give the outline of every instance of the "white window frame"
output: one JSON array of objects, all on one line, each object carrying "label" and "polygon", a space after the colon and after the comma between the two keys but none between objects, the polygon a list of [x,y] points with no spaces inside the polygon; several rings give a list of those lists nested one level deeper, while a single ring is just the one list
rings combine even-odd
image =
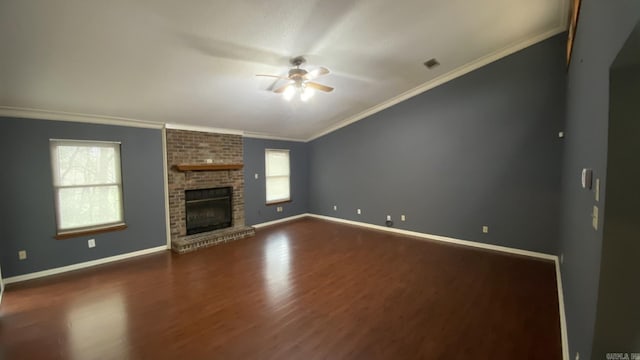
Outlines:
[{"label": "white window frame", "polygon": [[[57,235],[62,237],[69,235],[88,232],[88,233],[97,232],[108,231],[112,228],[126,226],[124,220],[124,211],[122,182],[121,159],[121,143],[110,141],[76,140],[63,139],[50,139],[50,150],[53,181],[55,210],[56,218],[56,227]],[[60,220],[61,218],[61,209],[59,205],[59,191],[62,189],[96,187],[103,187],[106,186],[117,186],[118,190],[118,197],[120,209],[120,219],[113,221],[97,223],[86,226],[65,228],[61,228]],[[59,169],[57,153],[57,146],[75,146],[98,147],[112,147],[116,154],[115,159],[116,181],[112,183],[89,184],[77,185],[60,185],[57,173]]]},{"label": "white window frame", "polygon": [[[291,175],[291,166],[290,149],[265,149],[265,188],[266,192],[265,197],[267,205],[276,204],[291,201],[291,183],[290,179]],[[269,166],[269,153],[286,153],[288,161],[288,175],[270,175]],[[288,183],[288,196],[285,198],[269,199],[269,179],[273,178],[286,178]]]}]

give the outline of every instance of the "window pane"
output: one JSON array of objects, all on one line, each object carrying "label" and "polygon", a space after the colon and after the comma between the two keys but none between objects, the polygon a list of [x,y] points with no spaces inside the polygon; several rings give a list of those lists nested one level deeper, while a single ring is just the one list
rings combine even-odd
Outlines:
[{"label": "window pane", "polygon": [[269,202],[281,200],[290,200],[289,179],[288,175],[283,177],[271,177],[266,179],[266,188],[267,190],[266,201]]},{"label": "window pane", "polygon": [[120,169],[118,145],[114,144],[78,145],[65,145],[56,145],[57,163],[58,167],[55,171],[56,185],[61,186],[104,184],[110,184],[119,183],[119,173]]},{"label": "window pane", "polygon": [[267,150],[266,162],[266,176],[280,176],[289,175],[289,152],[287,151]]},{"label": "window pane", "polygon": [[60,230],[119,222],[122,221],[120,190],[118,185],[111,186],[88,187],[76,188],[64,188],[58,190],[59,224]]}]

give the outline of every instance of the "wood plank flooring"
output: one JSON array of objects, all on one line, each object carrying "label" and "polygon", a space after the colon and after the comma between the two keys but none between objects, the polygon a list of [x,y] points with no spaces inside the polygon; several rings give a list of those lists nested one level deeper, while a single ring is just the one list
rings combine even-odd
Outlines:
[{"label": "wood plank flooring", "polygon": [[307,218],[259,230],[255,237],[183,255],[162,253],[9,286],[0,308],[0,359],[546,359],[561,359],[560,329],[554,264],[550,262],[422,240]]}]

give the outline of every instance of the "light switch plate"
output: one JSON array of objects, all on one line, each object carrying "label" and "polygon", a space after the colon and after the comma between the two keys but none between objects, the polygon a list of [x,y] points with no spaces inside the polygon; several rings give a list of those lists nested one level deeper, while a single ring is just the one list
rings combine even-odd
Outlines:
[{"label": "light switch plate", "polygon": [[592,225],[594,229],[595,230],[597,231],[598,230],[598,226],[599,210],[597,206],[593,206],[592,221]]},{"label": "light switch plate", "polygon": [[95,239],[89,239],[88,242],[88,247],[90,248],[94,248],[96,246]]}]

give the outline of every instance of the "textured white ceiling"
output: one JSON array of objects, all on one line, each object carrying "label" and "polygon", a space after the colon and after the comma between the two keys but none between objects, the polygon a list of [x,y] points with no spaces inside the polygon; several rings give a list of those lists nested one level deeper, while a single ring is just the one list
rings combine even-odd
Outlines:
[{"label": "textured white ceiling", "polygon": [[[565,30],[568,5],[567,0],[422,0],[418,1],[358,0],[327,1],[259,0],[137,0],[90,1],[86,0],[46,0],[12,1],[0,1],[0,107],[31,109],[127,118],[154,122],[231,129],[296,139],[308,139],[382,108],[472,68]],[[332,94],[319,93],[308,102],[287,101],[267,89],[274,87],[273,79],[255,77],[257,73],[286,74],[289,57],[306,54],[309,68],[326,65],[333,72],[317,81],[337,88]],[[422,62],[435,56],[442,65],[427,71]]]}]

